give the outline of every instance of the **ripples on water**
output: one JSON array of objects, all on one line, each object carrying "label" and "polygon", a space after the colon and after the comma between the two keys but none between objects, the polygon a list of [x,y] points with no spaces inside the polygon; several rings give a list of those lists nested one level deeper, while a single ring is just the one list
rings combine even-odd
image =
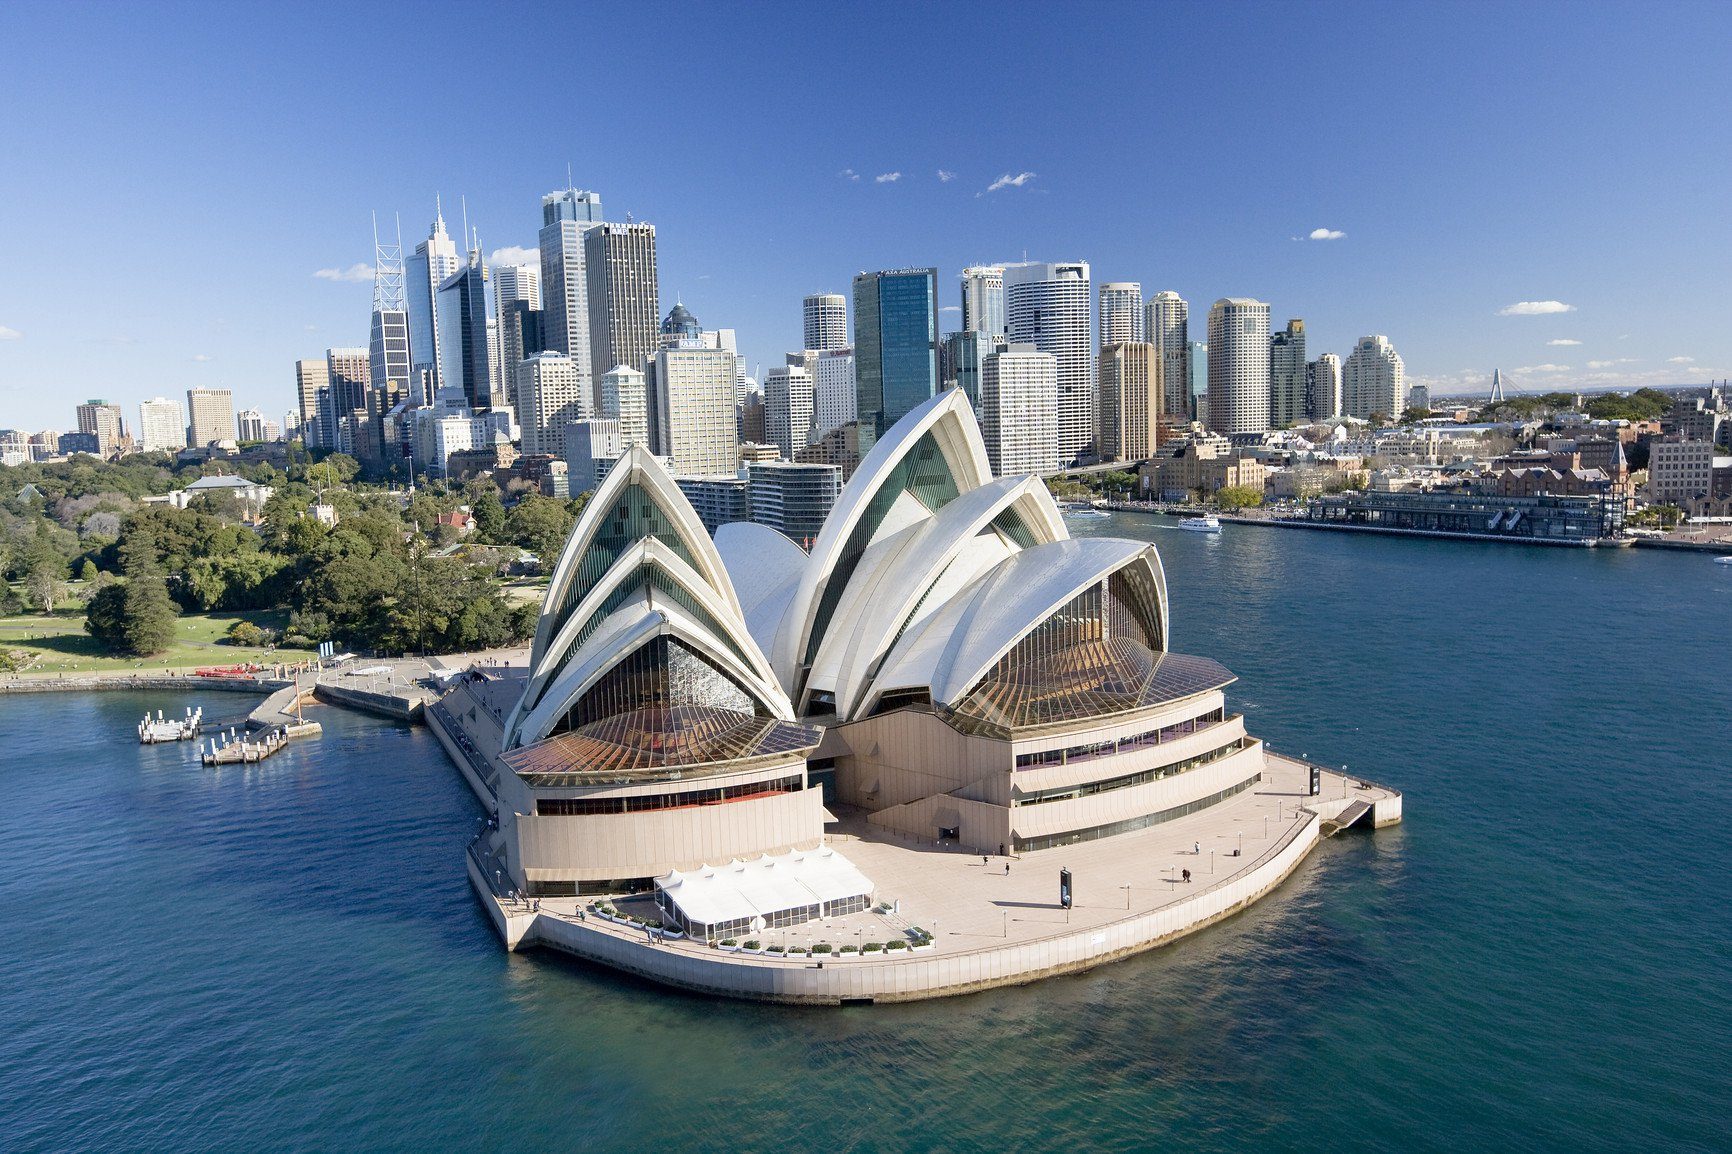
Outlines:
[{"label": "ripples on water", "polygon": [[1242,676],[1229,698],[1275,744],[1404,788],[1411,819],[1402,828],[1327,842],[1286,885],[1251,911],[1167,949],[1071,978],[925,1005],[803,1010],[708,1002],[550,957],[503,955],[466,889],[460,853],[478,809],[426,733],[322,709],[327,735],[252,769],[202,770],[186,747],[132,745],[132,725],[145,706],[180,707],[160,694],[0,698],[0,830],[15,862],[0,878],[0,1149],[195,1149],[974,1149],[1721,1148],[1728,1101],[1732,881],[1721,818],[1732,809],[1725,654],[1732,621],[1732,573],[1697,557],[1411,542],[1229,526],[1219,539],[1162,530],[1160,518],[1125,516],[1072,531],[1140,535],[1160,544],[1172,589],[1175,648],[1218,656]]}]

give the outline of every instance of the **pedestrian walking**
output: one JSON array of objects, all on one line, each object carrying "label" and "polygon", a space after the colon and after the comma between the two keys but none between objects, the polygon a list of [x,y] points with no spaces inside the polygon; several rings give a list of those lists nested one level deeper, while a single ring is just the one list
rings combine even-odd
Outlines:
[{"label": "pedestrian walking", "polygon": [[1191,872],[1188,868],[1183,870],[1182,871],[1182,878],[1185,883],[1190,883],[1191,879]]},{"label": "pedestrian walking", "polygon": [[1193,848],[1193,854],[1200,857],[1200,841],[1194,841]]}]

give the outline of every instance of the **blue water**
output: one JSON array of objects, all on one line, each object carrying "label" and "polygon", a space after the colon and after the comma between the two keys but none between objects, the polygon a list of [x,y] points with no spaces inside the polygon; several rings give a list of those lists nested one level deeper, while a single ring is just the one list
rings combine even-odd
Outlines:
[{"label": "blue water", "polygon": [[[1166,949],[1073,978],[917,1006],[803,1010],[720,1003],[664,991],[555,957],[504,955],[466,888],[460,854],[479,809],[424,732],[321,709],[326,735],[253,769],[203,770],[184,747],[137,747],[130,731],[143,708],[190,703],[164,694],[0,697],[0,839],[12,861],[0,875],[0,1150],[844,1149],[1726,1149],[1732,1072],[1732,720],[1727,687],[1732,571],[1694,555],[1525,549],[1228,526],[1219,539],[1172,531],[1159,519],[1130,515],[1072,529],[1143,536],[1161,545],[1172,593],[1174,648],[1217,656],[1242,676],[1230,699],[1273,744],[1403,788],[1410,817],[1400,828],[1327,842],[1278,893],[1238,917]],[[210,695],[207,712],[233,713],[239,698]]]}]

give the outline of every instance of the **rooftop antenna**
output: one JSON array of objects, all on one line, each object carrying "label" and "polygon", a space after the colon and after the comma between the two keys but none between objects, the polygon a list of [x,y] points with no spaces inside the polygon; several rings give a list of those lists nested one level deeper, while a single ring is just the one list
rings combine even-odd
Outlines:
[{"label": "rooftop antenna", "polygon": [[443,231],[442,203],[442,197],[440,193],[436,192],[436,231]]},{"label": "rooftop antenna", "polygon": [[572,171],[572,166],[569,160],[567,165],[568,185],[568,189],[575,191],[575,188]]},{"label": "rooftop antenna", "polygon": [[462,206],[463,228],[463,234],[467,242],[469,235],[469,227],[467,218],[466,195],[460,195],[460,202]]}]

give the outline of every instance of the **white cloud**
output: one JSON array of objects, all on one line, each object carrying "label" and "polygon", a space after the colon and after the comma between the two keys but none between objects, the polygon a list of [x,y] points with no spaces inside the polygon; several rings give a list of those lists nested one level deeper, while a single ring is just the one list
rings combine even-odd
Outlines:
[{"label": "white cloud", "polygon": [[305,324],[303,327],[304,331],[309,332],[313,332],[317,331],[317,326],[310,324]]},{"label": "white cloud", "polygon": [[346,268],[325,268],[316,270],[312,275],[316,278],[337,282],[357,283],[371,281],[375,274],[373,266],[365,263],[357,263]]},{"label": "white cloud", "polygon": [[195,355],[191,358],[194,363],[206,363],[214,360],[210,355],[200,353]]},{"label": "white cloud", "polygon": [[854,170],[850,168],[845,168],[836,175],[840,178],[852,181],[857,181],[861,179],[859,174]]},{"label": "white cloud", "polygon": [[1636,363],[1636,358],[1617,358],[1605,360],[1594,360],[1586,362],[1588,368],[1597,370],[1610,368],[1622,364]]},{"label": "white cloud", "polygon": [[495,249],[489,257],[489,264],[496,266],[539,264],[540,257],[537,249],[513,245]]},{"label": "white cloud", "polygon": [[1029,171],[1023,171],[1014,176],[1007,173],[1002,175],[991,183],[986,191],[993,192],[1006,187],[1022,187],[1034,179],[1036,174]]},{"label": "white cloud", "polygon": [[1309,239],[1314,240],[1330,240],[1341,239],[1346,235],[1343,231],[1324,228],[1316,228],[1309,235]]},{"label": "white cloud", "polygon": [[901,179],[901,174],[899,170],[880,174],[875,177],[875,183],[892,183]]},{"label": "white cloud", "polygon": [[942,182],[949,182],[955,179],[957,174],[955,172],[941,169],[937,170],[937,178]]},{"label": "white cloud", "polygon": [[1519,373],[1556,373],[1569,371],[1570,366],[1550,363],[1546,363],[1537,365],[1520,367],[1513,371]]},{"label": "white cloud", "polygon": [[1579,340],[1564,338],[1548,340],[1547,345],[1554,347],[1578,346],[1583,343]]},{"label": "white cloud", "polygon": [[23,339],[23,334],[19,331],[6,326],[0,325],[0,341],[16,341]]},{"label": "white cloud", "polygon": [[959,313],[961,310],[960,306],[951,305],[953,306],[941,306],[939,310],[942,313],[949,313],[954,312]]},{"label": "white cloud", "polygon": [[1689,356],[1683,356],[1681,355],[1668,358],[1668,363],[1681,365],[1694,363],[1694,358]]},{"label": "white cloud", "polygon": [[1542,301],[1520,301],[1498,310],[1499,316],[1528,316],[1557,314],[1575,311],[1575,306],[1554,300],[1544,300]]}]

